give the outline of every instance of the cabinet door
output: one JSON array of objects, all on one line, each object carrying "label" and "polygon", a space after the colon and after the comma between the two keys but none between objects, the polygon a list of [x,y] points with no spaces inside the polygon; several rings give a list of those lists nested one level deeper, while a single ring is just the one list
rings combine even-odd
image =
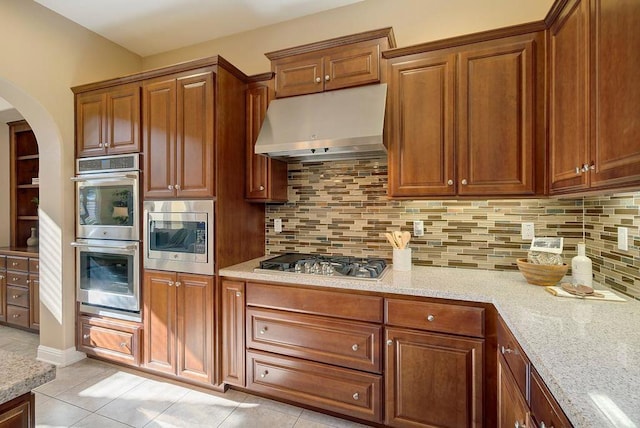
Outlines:
[{"label": "cabinet door", "polygon": [[272,62],[272,69],[275,74],[275,89],[277,98],[322,92],[324,88],[323,82],[324,78],[323,61],[322,56],[315,53],[284,58]]},{"label": "cabinet door", "polygon": [[246,161],[246,198],[250,200],[276,202],[286,202],[288,198],[287,193],[287,163],[254,153],[254,148],[260,129],[265,117],[269,100],[269,87],[265,84],[257,84],[246,91],[246,148],[247,152]]},{"label": "cabinet door", "polygon": [[212,383],[213,331],[214,322],[213,317],[213,277],[185,274],[178,274],[175,284],[175,289],[177,293],[177,318],[178,322],[176,331],[177,347],[177,374],[182,377],[201,382]]},{"label": "cabinet door", "polygon": [[106,131],[107,127],[106,120],[106,95],[103,91],[98,93],[92,92],[76,94],[76,157],[98,156],[106,154]]},{"label": "cabinet door", "polygon": [[185,198],[214,197],[214,115],[213,110],[214,84],[212,71],[183,78],[177,79],[177,117],[176,156],[176,179],[173,183],[176,190],[176,196]]},{"label": "cabinet door", "polygon": [[535,370],[532,370],[531,377],[530,405],[532,417],[538,422],[535,426],[541,426],[559,428],[571,428],[572,426],[553,396]]},{"label": "cabinet door", "polygon": [[588,89],[587,85],[588,63],[588,1],[572,0],[566,5],[561,14],[549,30],[549,67],[550,71],[549,86],[549,175],[550,194],[585,189],[589,186],[588,175],[579,170],[583,165],[589,163],[588,154]]},{"label": "cabinet door", "polygon": [[222,280],[221,300],[222,314],[221,320],[222,326],[222,382],[233,385],[244,387],[245,381],[245,283],[240,281]]},{"label": "cabinet door", "polygon": [[408,59],[392,60],[389,67],[389,98],[390,104],[387,110],[389,127],[388,141],[389,183],[388,191],[389,196],[402,197],[425,196],[449,196],[455,194],[454,177],[454,111],[455,57],[451,55],[422,54]]},{"label": "cabinet door", "polygon": [[421,333],[402,329],[386,328],[386,358],[385,365],[386,399],[385,424],[395,427],[414,427],[418,426],[439,427],[481,427],[483,423],[483,340],[429,333]]},{"label": "cabinet door", "polygon": [[175,196],[174,186],[176,182],[175,172],[176,146],[176,80],[172,78],[151,81],[144,84],[143,89],[143,134],[144,156],[144,198],[169,198]]},{"label": "cabinet door", "polygon": [[457,154],[459,195],[526,195],[535,193],[535,184],[536,96],[537,67],[544,67],[544,63],[536,64],[536,50],[544,47],[544,41],[537,42],[532,35],[528,41],[506,39],[496,42],[496,46],[488,46],[463,52],[459,55],[458,150]]},{"label": "cabinet door", "polygon": [[591,171],[591,187],[618,187],[640,183],[640,81],[638,71],[640,67],[640,56],[637,51],[640,44],[640,3],[636,0],[600,0],[591,2],[592,55],[591,86],[592,101],[591,110],[591,160],[596,168]]},{"label": "cabinet door", "polygon": [[40,309],[39,288],[39,278],[38,274],[29,274],[29,296],[30,300],[29,309],[30,320],[29,324],[31,329],[35,330],[39,330]]},{"label": "cabinet door", "polygon": [[525,400],[512,377],[502,357],[499,357],[498,366],[498,428],[507,428],[518,427],[531,426],[527,423],[528,413],[528,408]]},{"label": "cabinet door", "polygon": [[152,271],[144,271],[144,320],[145,348],[144,357],[145,367],[151,369],[172,374],[176,374],[176,352],[174,334],[176,327],[176,296],[175,285],[176,277],[175,273]]},{"label": "cabinet door", "polygon": [[33,393],[29,392],[0,405],[0,427],[5,428],[28,428],[36,426],[35,417],[35,396]]},{"label": "cabinet door", "polygon": [[135,153],[140,152],[140,84],[133,84],[109,91],[106,96],[107,132],[106,142],[108,146],[108,154],[116,154]]},{"label": "cabinet door", "polygon": [[341,48],[327,55],[324,59],[323,75],[324,85],[324,90],[331,90],[372,83],[380,82],[380,46],[378,40],[362,42],[347,49]]}]

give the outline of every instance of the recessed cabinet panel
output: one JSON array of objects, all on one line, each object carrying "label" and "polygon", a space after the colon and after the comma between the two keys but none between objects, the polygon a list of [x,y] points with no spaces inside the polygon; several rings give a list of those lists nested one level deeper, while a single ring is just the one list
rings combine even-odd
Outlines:
[{"label": "recessed cabinet panel", "polygon": [[79,94],[76,99],[76,136],[77,152],[86,156],[98,156],[104,154],[104,145],[106,141],[106,94],[102,93],[89,93],[85,94]]},{"label": "recessed cabinet panel", "polygon": [[169,373],[176,373],[176,353],[174,337],[174,333],[176,322],[176,307],[174,286],[175,282],[175,274],[168,272],[155,272],[151,273],[145,272],[144,277],[144,293],[145,306],[144,310],[145,330],[145,349],[144,356],[145,366],[154,370]]},{"label": "recessed cabinet panel", "polygon": [[380,47],[377,41],[362,43],[357,46],[350,49],[342,49],[337,53],[332,53],[325,58],[324,67],[324,86],[325,90],[332,90],[370,83],[374,83],[380,81]]}]

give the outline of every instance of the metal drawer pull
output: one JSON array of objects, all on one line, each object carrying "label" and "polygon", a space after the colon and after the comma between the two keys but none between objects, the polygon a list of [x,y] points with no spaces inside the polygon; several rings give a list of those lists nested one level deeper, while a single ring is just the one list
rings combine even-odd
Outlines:
[{"label": "metal drawer pull", "polygon": [[454,184],[453,180],[451,179],[450,178],[447,182],[448,185],[451,186]]},{"label": "metal drawer pull", "polygon": [[168,287],[169,285],[170,287],[174,285],[174,282],[173,281],[169,281],[168,283]]},{"label": "metal drawer pull", "polygon": [[26,281],[27,284],[30,284],[30,280],[28,278]]},{"label": "metal drawer pull", "polygon": [[524,424],[522,424],[518,421],[516,421],[514,425],[514,428],[526,428],[526,425]]},{"label": "metal drawer pull", "polygon": [[15,277],[14,278],[13,276],[12,281],[16,281],[20,278]]},{"label": "metal drawer pull", "polygon": [[5,276],[1,275],[0,276],[0,280],[6,279],[5,278]]},{"label": "metal drawer pull", "polygon": [[265,190],[265,188],[262,184],[261,186],[260,184],[259,189],[261,191]]},{"label": "metal drawer pull", "polygon": [[466,179],[462,179],[461,184],[463,185],[467,185],[468,183]]},{"label": "metal drawer pull", "polygon": [[388,339],[386,342],[387,345],[389,346],[393,345],[393,341],[392,339]]},{"label": "metal drawer pull", "polygon": [[12,297],[13,299],[17,299],[21,297],[21,295],[16,294],[12,295]]},{"label": "metal drawer pull", "polygon": [[330,75],[325,75],[325,81],[329,81],[330,79]]},{"label": "metal drawer pull", "polygon": [[260,374],[261,379],[262,378],[264,378],[268,375],[268,371],[266,369],[264,372]]},{"label": "metal drawer pull", "polygon": [[359,393],[355,392],[357,393],[354,393],[352,397],[353,397],[354,400],[359,400]]},{"label": "metal drawer pull", "polygon": [[354,344],[353,346],[352,344],[352,349],[353,351],[357,351],[359,348],[358,344]]},{"label": "metal drawer pull", "polygon": [[236,291],[235,296],[237,297],[241,297],[242,293],[240,291]]},{"label": "metal drawer pull", "polygon": [[20,316],[20,314],[13,314],[12,317],[15,318],[19,318]]},{"label": "metal drawer pull", "polygon": [[18,266],[19,263],[17,262],[12,262],[12,265],[13,267]]},{"label": "metal drawer pull", "polygon": [[84,334],[83,337],[84,339],[88,339],[90,338],[90,334]]},{"label": "metal drawer pull", "polygon": [[176,190],[180,190],[181,188],[182,187],[178,184],[176,184],[175,187]]},{"label": "metal drawer pull", "polygon": [[427,317],[427,321],[432,322],[433,322],[435,318],[434,315],[430,314]]},{"label": "metal drawer pull", "polygon": [[267,332],[268,328],[269,327],[264,326],[266,327],[264,327],[260,330],[260,334],[265,334]]},{"label": "metal drawer pull", "polygon": [[501,353],[504,354],[509,354],[514,352],[513,350],[507,347],[506,349],[503,345],[501,348]]},{"label": "metal drawer pull", "polygon": [[121,342],[120,345],[120,347],[126,347],[127,345],[127,343],[125,342]]},{"label": "metal drawer pull", "polygon": [[167,186],[168,188],[168,190],[173,190],[174,186],[173,188],[173,184],[172,186],[171,184]]}]

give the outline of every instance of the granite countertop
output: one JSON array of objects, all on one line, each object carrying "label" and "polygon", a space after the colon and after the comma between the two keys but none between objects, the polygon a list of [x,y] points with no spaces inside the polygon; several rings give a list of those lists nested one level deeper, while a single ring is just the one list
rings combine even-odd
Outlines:
[{"label": "granite countertop", "polygon": [[54,379],[56,371],[53,365],[15,354],[4,350],[0,350],[0,378],[0,404],[7,402],[31,391],[37,387]]},{"label": "granite countertop", "polygon": [[479,302],[492,303],[509,327],[536,369],[574,426],[600,428],[640,427],[640,395],[637,390],[640,383],[640,302],[627,298],[627,302],[597,301],[553,296],[540,287],[528,284],[520,273],[482,270],[414,266],[411,272],[388,271],[380,281],[355,280],[290,273],[253,272],[263,257],[219,270],[219,275],[241,279],[317,286]]}]

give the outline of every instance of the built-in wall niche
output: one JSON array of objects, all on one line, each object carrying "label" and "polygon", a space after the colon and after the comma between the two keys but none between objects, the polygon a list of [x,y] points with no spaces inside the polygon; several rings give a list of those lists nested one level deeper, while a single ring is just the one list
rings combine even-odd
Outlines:
[{"label": "built-in wall niche", "polygon": [[39,174],[39,159],[38,144],[32,129],[25,120],[8,123],[10,135],[10,243],[11,247],[27,247],[27,240],[32,236],[32,228],[36,228],[37,234],[38,220],[39,190],[38,178]]}]

